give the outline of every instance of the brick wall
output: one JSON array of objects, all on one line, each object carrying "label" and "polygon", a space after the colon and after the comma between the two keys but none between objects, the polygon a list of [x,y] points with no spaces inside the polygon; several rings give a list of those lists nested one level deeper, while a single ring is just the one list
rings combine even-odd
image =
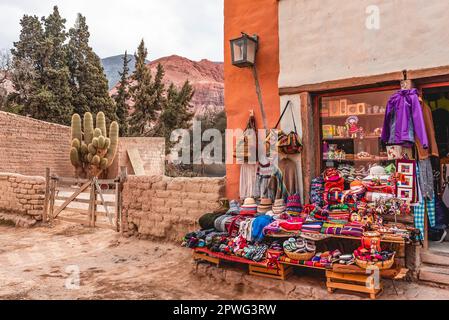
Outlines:
[{"label": "brick wall", "polygon": [[205,213],[213,211],[219,207],[218,200],[225,196],[225,178],[172,178],[164,176],[135,176],[128,178],[124,185],[122,222],[125,233],[130,235],[135,234],[146,237],[174,241],[179,241],[188,232],[198,229],[198,219]]},{"label": "brick wall", "polygon": [[44,122],[30,118],[4,112],[0,112],[0,172],[10,172],[36,176],[34,175],[45,176],[45,167],[50,167],[53,173],[63,176],[72,176],[74,171],[69,159],[70,143],[70,127]]},{"label": "brick wall", "polygon": [[45,196],[45,180],[43,177],[35,176],[24,176],[19,174],[9,173],[0,173],[0,220],[13,222],[18,226],[29,226],[33,225],[38,221],[42,220],[42,216]]}]

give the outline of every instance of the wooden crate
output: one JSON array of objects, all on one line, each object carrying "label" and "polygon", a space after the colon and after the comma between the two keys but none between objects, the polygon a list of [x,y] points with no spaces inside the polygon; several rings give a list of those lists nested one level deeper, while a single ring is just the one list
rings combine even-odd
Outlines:
[{"label": "wooden crate", "polygon": [[378,295],[382,292],[383,288],[382,283],[380,279],[377,289],[375,285],[374,279],[371,275],[361,274],[350,274],[340,273],[328,270],[326,271],[327,285],[328,292],[331,293],[335,292],[336,289],[340,289],[354,292],[365,293],[369,294],[370,299],[376,299]]},{"label": "wooden crate", "polygon": [[249,265],[249,274],[258,276],[268,278],[279,280],[285,280],[292,274],[293,270],[293,268],[289,266],[285,266],[281,264],[280,264],[278,269],[270,268],[263,267],[254,265]]},{"label": "wooden crate", "polygon": [[193,259],[196,261],[206,261],[215,264],[218,268],[220,264],[220,258],[209,256],[208,254],[199,252],[193,251]]}]

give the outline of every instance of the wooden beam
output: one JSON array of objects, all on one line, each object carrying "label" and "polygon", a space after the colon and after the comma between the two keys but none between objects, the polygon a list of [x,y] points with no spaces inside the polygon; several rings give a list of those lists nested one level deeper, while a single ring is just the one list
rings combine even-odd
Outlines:
[{"label": "wooden beam", "polygon": [[416,70],[407,70],[407,78],[411,80],[423,78],[436,77],[440,76],[449,75],[449,66],[439,66],[441,67],[428,68]]},{"label": "wooden beam", "polygon": [[307,84],[299,86],[293,87],[284,87],[279,89],[279,95],[285,95],[296,94],[304,92],[322,92],[342,89],[347,88],[354,88],[367,86],[371,86],[375,84],[382,85],[389,83],[403,80],[403,74],[401,70],[397,72],[387,73],[379,75],[368,76],[362,77],[355,77],[347,79],[336,80],[313,84]]},{"label": "wooden beam", "polygon": [[142,159],[141,160],[140,154],[137,148],[131,148],[127,150],[127,153],[134,171],[135,176],[141,176],[145,175],[145,172]]},{"label": "wooden beam", "polygon": [[53,218],[56,218],[60,212],[66,208],[74,199],[91,185],[91,182],[89,181],[80,187],[78,191],[75,192],[61,205],[58,210],[54,213]]},{"label": "wooden beam", "polygon": [[315,175],[315,162],[314,160],[319,150],[314,132],[314,124],[312,98],[308,92],[304,92],[300,94],[300,109],[302,125],[302,141],[303,147],[301,159],[302,165],[302,170],[303,190],[305,203],[309,203],[310,188],[310,184]]}]

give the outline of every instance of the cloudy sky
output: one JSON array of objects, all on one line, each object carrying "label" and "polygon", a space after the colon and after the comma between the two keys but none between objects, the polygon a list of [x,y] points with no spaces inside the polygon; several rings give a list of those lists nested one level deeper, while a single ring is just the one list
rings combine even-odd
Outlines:
[{"label": "cloudy sky", "polygon": [[67,28],[72,26],[78,12],[86,16],[91,35],[91,45],[99,56],[103,58],[123,53],[126,49],[133,54],[143,37],[149,49],[149,59],[153,60],[160,57],[175,54],[198,60],[205,58],[215,61],[223,61],[223,0],[53,0],[0,0],[0,49],[9,49],[18,38],[20,30],[19,20],[25,14],[29,14],[41,16],[48,15],[52,10],[53,5],[58,5],[62,16],[67,19]]}]

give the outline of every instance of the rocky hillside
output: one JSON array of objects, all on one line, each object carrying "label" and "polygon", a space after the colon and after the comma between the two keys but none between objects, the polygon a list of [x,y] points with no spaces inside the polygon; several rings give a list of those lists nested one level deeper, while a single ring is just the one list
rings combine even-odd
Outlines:
[{"label": "rocky hillside", "polygon": [[[124,54],[120,55],[109,57],[102,59],[101,60],[104,70],[106,76],[108,80],[110,90],[119,82],[120,78],[119,72],[121,72],[123,67],[123,60]],[[135,69],[135,59],[134,55],[130,54],[129,53],[128,58],[130,60],[129,64],[130,72],[133,72]]]},{"label": "rocky hillside", "polygon": [[[193,108],[196,115],[202,114],[209,110],[216,111],[220,111],[224,109],[224,76],[223,63],[214,62],[204,59],[200,61],[193,61],[173,54],[172,56],[164,57],[148,63],[148,68],[150,68],[154,74],[159,63],[165,68],[165,82],[168,86],[172,81],[175,85],[180,86],[188,79],[194,88],[195,92],[192,102]],[[110,92],[111,95],[117,91],[114,87]]]}]

